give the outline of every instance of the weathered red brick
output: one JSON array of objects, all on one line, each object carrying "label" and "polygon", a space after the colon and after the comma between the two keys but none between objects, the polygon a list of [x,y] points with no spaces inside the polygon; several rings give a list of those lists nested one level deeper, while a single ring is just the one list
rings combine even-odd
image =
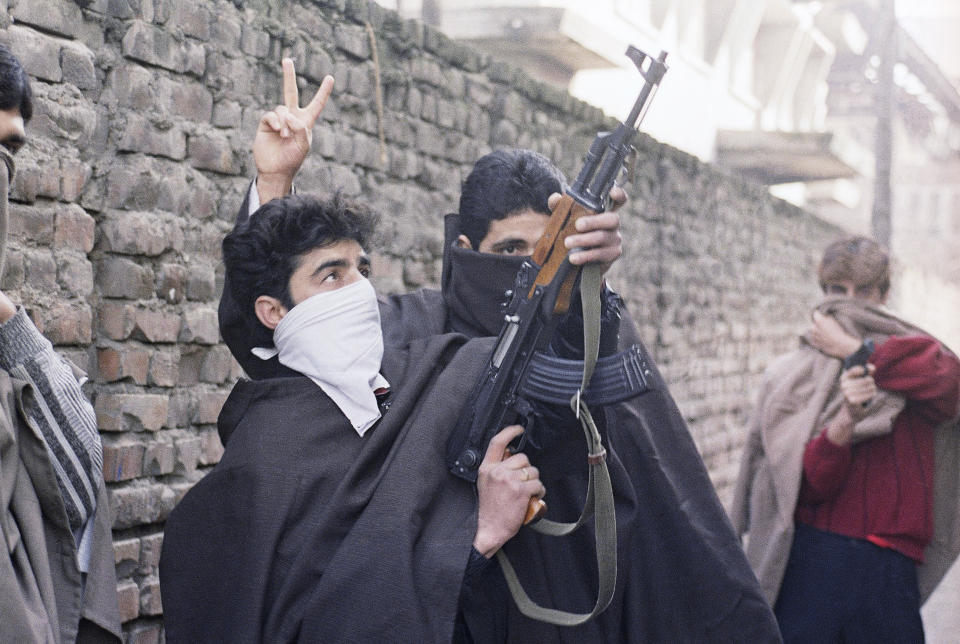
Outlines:
[{"label": "weathered red brick", "polygon": [[103,446],[103,467],[104,479],[111,482],[127,480],[141,476],[143,460],[144,448],[141,444],[129,442],[123,442],[112,444],[106,442]]},{"label": "weathered red brick", "polygon": [[[90,166],[77,160],[63,159],[61,162],[61,185],[60,190],[62,199],[67,202],[73,204],[79,200],[83,194],[85,188],[91,177],[91,170]],[[93,240],[92,230],[89,238],[90,248],[85,249],[86,253],[92,248]]]},{"label": "weathered red brick", "polygon": [[179,314],[162,310],[138,309],[135,314],[135,324],[133,332],[134,337],[150,342],[161,343],[169,343],[176,342],[180,331],[181,321]]},{"label": "weathered red brick", "polygon": [[217,312],[211,308],[196,308],[185,311],[183,317],[183,324],[179,336],[180,342],[194,342],[200,344],[212,345],[219,343],[219,330]]},{"label": "weathered red brick", "polygon": [[11,203],[9,207],[8,226],[8,235],[12,240],[32,241],[42,245],[50,245],[54,237],[54,214],[52,210],[35,206],[27,206]]},{"label": "weathered red brick", "polygon": [[82,21],[80,7],[54,0],[33,0],[29,2],[14,3],[9,11],[18,23],[28,24],[68,38],[75,38]]},{"label": "weathered red brick", "polygon": [[190,436],[176,440],[176,454],[175,473],[179,475],[186,475],[195,471],[199,462],[201,453],[201,441],[199,437],[195,436]]},{"label": "weathered red brick", "polygon": [[143,474],[149,476],[155,476],[168,474],[174,471],[175,463],[176,450],[173,444],[165,441],[153,442],[147,445],[144,451],[143,458]]},{"label": "weathered red brick", "polygon": [[112,297],[132,299],[140,299],[149,298],[153,292],[153,272],[148,268],[140,265],[128,258],[113,256],[106,256],[98,263],[96,279],[102,294],[106,297]]},{"label": "weathered red brick", "polygon": [[128,378],[137,384],[143,385],[147,383],[148,368],[150,363],[150,351],[134,346],[124,346],[119,348],[109,347],[104,347],[97,350],[98,369],[97,374],[99,382],[112,382]]},{"label": "weathered red brick", "polygon": [[99,87],[99,82],[96,71],[94,53],[81,43],[72,42],[65,43],[61,51],[61,70],[64,82],[72,85],[82,90],[91,90]]},{"label": "weathered red brick", "polygon": [[136,394],[98,393],[94,406],[98,421],[98,427],[105,431],[144,430],[154,431],[163,427],[166,422],[168,411],[168,397],[164,395],[152,394]]},{"label": "weathered red brick", "polygon": [[160,265],[158,278],[157,293],[158,297],[162,298],[171,304],[178,303],[183,300],[186,294],[190,271],[183,265],[165,263]]},{"label": "weathered red brick", "polygon": [[233,150],[227,137],[221,133],[213,131],[189,136],[188,149],[189,164],[198,169],[208,170],[224,174],[235,175],[240,172],[240,166],[235,157]]},{"label": "weathered red brick", "polygon": [[97,313],[100,333],[112,340],[122,341],[128,338],[135,327],[135,310],[133,306],[125,302],[113,300],[101,300]]},{"label": "weathered red brick", "polygon": [[204,382],[219,384],[225,382],[230,376],[234,363],[233,358],[228,348],[223,345],[217,345],[212,347],[205,353],[200,367],[199,376],[200,380]]},{"label": "weathered red brick", "polygon": [[2,41],[7,44],[12,52],[21,62],[28,74],[50,82],[59,83],[62,78],[60,63],[60,45],[58,40],[52,37],[41,34],[35,30],[17,25],[11,25],[5,30]]},{"label": "weathered red brick", "polygon": [[140,587],[140,614],[154,616],[162,614],[162,605],[159,580],[155,575],[142,580]]},{"label": "weathered red brick", "polygon": [[180,160],[184,158],[186,150],[186,136],[180,127],[173,125],[166,127],[159,127],[146,118],[128,111],[126,126],[123,130],[123,134],[118,144],[118,150],[137,152],[165,157],[175,160]]},{"label": "weathered red brick", "polygon": [[124,579],[133,573],[140,564],[140,556],[141,543],[139,538],[131,538],[118,541],[114,541],[113,545],[116,571],[118,579]]},{"label": "weathered red brick", "polygon": [[163,537],[161,532],[141,537],[141,557],[139,563],[139,574],[146,575],[154,574],[158,569],[162,549]]},{"label": "weathered red brick", "polygon": [[190,425],[194,410],[196,407],[195,395],[188,389],[172,389],[168,404],[168,412],[167,427],[185,427]]},{"label": "weathered red brick", "polygon": [[141,20],[134,20],[122,40],[122,54],[128,58],[163,67],[175,72],[190,72],[197,76],[203,73],[203,61],[204,51],[203,47],[186,41],[179,42],[170,34]]},{"label": "weathered red brick", "polygon": [[35,319],[42,318],[43,332],[54,345],[76,345],[89,344],[92,339],[92,312],[86,303],[55,302],[49,309],[43,309]]},{"label": "weathered red brick", "polygon": [[186,292],[188,299],[195,301],[208,301],[213,299],[216,293],[216,274],[213,266],[200,264],[191,267],[187,280]]},{"label": "weathered red brick", "polygon": [[72,250],[57,253],[56,260],[58,264],[58,282],[66,297],[86,297],[92,294],[94,289],[94,282],[93,267],[87,257]]},{"label": "weathered red brick", "polygon": [[126,486],[109,490],[108,494],[114,529],[122,529],[142,525],[152,524],[164,521],[173,507],[177,498],[175,492],[170,486],[159,484],[136,485],[128,483]]},{"label": "weathered red brick", "polygon": [[50,250],[30,249],[23,252],[25,264],[25,280],[28,287],[37,291],[55,292],[57,288],[57,265]]},{"label": "weathered red brick", "polygon": [[150,360],[149,371],[149,381],[152,385],[167,387],[172,387],[178,384],[179,368],[179,348],[175,347],[170,350],[162,350],[154,352]]},{"label": "weathered red brick", "polygon": [[139,588],[134,581],[126,580],[119,583],[117,587],[117,594],[121,621],[126,622],[134,619],[139,616],[140,606],[140,595]]},{"label": "weathered red brick", "polygon": [[122,254],[156,256],[169,249],[177,249],[182,246],[182,234],[178,234],[176,225],[152,213],[117,210],[107,211],[105,218],[100,225],[104,250]]},{"label": "weathered red brick", "polygon": [[160,644],[163,640],[163,627],[159,624],[147,624],[133,627],[129,632],[126,640],[127,644]]},{"label": "weathered red brick", "polygon": [[204,429],[199,432],[201,443],[201,449],[199,459],[199,465],[213,465],[219,462],[222,456],[224,449],[216,429]]},{"label": "weathered red brick", "polygon": [[200,398],[196,412],[193,418],[193,422],[199,424],[212,424],[216,422],[221,409],[229,394],[229,392],[215,391],[204,393]]}]

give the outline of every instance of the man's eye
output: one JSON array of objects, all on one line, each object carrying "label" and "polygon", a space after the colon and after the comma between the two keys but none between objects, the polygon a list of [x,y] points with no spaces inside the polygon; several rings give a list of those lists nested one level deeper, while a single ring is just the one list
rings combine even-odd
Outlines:
[{"label": "man's eye", "polygon": [[337,281],[339,278],[339,271],[331,271],[321,278],[321,282],[333,281]]},{"label": "man's eye", "polygon": [[498,249],[498,254],[511,255],[517,254],[520,250],[519,244],[508,244],[503,246]]},{"label": "man's eye", "polygon": [[368,266],[363,266],[359,268],[360,275],[361,274],[364,278],[368,278],[370,277],[372,272],[370,267]]},{"label": "man's eye", "polygon": [[846,287],[839,285],[828,285],[828,293],[835,294],[846,295],[847,291]]}]

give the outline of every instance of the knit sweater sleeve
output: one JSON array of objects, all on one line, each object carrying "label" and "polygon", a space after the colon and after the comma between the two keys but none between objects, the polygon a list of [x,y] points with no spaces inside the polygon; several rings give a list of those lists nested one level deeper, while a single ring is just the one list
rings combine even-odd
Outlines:
[{"label": "knit sweater sleeve", "polygon": [[78,540],[88,519],[93,516],[96,506],[96,498],[102,474],[102,449],[94,412],[70,366],[54,351],[52,345],[36,328],[22,307],[11,319],[0,325],[0,367],[12,376],[30,385],[30,395],[24,396],[24,406],[29,420],[42,436],[55,473],[71,529]]},{"label": "knit sweater sleeve", "polygon": [[801,487],[800,503],[809,505],[819,503],[827,500],[839,492],[847,478],[851,462],[851,445],[838,445],[829,440],[824,429],[820,434],[810,441],[805,449],[803,461],[803,474],[805,485]]},{"label": "knit sweater sleeve", "polygon": [[877,387],[901,394],[913,405],[917,412],[923,414],[932,425],[951,419],[957,413],[960,394],[960,361],[932,337],[921,335],[892,337],[877,348],[870,361],[876,368],[874,376]]}]

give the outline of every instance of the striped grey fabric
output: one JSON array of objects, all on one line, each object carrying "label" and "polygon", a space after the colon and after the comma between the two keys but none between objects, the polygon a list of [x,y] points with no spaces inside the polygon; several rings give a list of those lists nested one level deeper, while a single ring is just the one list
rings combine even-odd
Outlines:
[{"label": "striped grey fabric", "polygon": [[24,402],[28,416],[43,437],[53,465],[72,531],[78,536],[86,522],[94,513],[98,488],[98,475],[102,470],[102,448],[93,409],[82,392],[72,369],[53,349],[51,343],[41,335],[22,308],[14,317],[0,326],[0,366],[13,377],[30,383],[32,394]]}]

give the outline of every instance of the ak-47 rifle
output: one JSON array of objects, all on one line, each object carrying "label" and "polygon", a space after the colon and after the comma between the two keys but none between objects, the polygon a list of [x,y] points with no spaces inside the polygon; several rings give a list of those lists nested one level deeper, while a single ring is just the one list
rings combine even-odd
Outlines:
[{"label": "ak-47 rifle", "polygon": [[[575,223],[580,217],[604,212],[609,193],[631,150],[631,143],[656,88],[667,69],[665,51],[655,60],[631,45],[626,52],[640,70],[645,82],[628,118],[611,133],[599,133],[591,145],[583,166],[576,179],[554,209],[544,232],[531,257],[524,262],[516,278],[505,312],[504,323],[494,350],[457,429],[450,437],[447,451],[449,469],[458,476],[474,483],[489,440],[505,426],[530,415],[532,408],[524,395],[526,382],[535,375],[549,380],[551,368],[538,353],[546,349],[561,317],[567,312],[580,269],[570,263],[564,241],[568,235],[575,233]],[[627,361],[621,371],[629,383],[636,378]]]},{"label": "ak-47 rifle", "polygon": [[[605,211],[610,191],[631,150],[632,139],[667,68],[665,51],[656,60],[630,45],[626,53],[640,70],[644,83],[628,118],[611,133],[599,133],[589,148],[582,170],[554,209],[532,256],[521,265],[506,307],[504,323],[489,361],[447,446],[447,464],[452,473],[473,483],[490,439],[505,426],[530,417],[534,409],[532,401],[569,402],[584,426],[590,448],[590,488],[599,496],[589,499],[577,524],[560,524],[543,519],[531,527],[547,534],[564,535],[581,526],[596,505],[598,557],[601,579],[597,605],[592,614],[575,614],[538,607],[527,599],[502,551],[497,554],[520,610],[529,617],[563,625],[581,624],[605,609],[612,595],[616,574],[616,539],[612,497],[600,439],[585,402],[615,403],[646,391],[645,372],[649,373],[637,347],[598,361],[596,377],[592,378],[597,355],[600,272],[585,268],[581,295],[584,303],[585,357],[584,363],[547,358],[544,353],[579,284],[582,268],[569,263],[565,239],[574,232],[577,219]],[[546,509],[542,501],[533,498],[524,523],[540,516]],[[603,572],[609,561],[601,562],[601,542],[608,551],[612,546],[612,579]],[[593,484],[597,466],[602,469],[597,485]],[[576,377],[570,378],[570,364],[577,365]],[[607,516],[601,529],[601,508]],[[593,287],[587,294],[587,274]]]}]

